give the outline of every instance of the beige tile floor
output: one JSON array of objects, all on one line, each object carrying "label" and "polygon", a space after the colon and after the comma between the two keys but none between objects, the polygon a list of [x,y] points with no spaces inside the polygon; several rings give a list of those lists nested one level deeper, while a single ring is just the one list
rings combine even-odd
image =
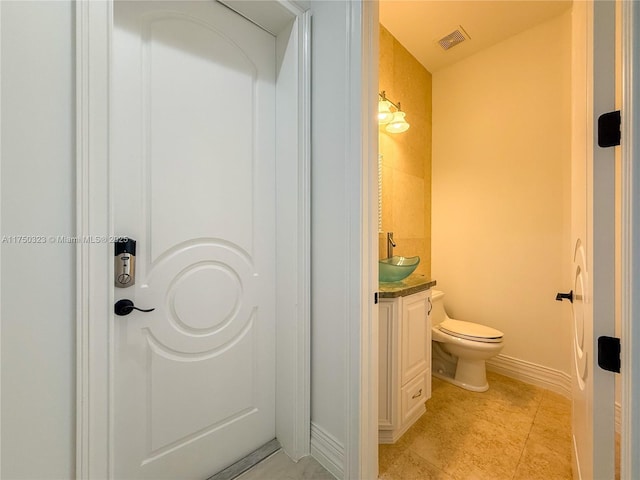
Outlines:
[{"label": "beige tile floor", "polygon": [[[380,445],[379,454],[380,480],[387,480],[538,480],[571,479],[571,452],[570,401],[562,396],[488,371],[490,390],[483,393],[468,392],[433,377],[433,396],[427,403],[427,411],[395,445]],[[236,480],[335,480],[313,457],[306,457],[296,464],[280,451],[241,476]],[[619,456],[619,435],[616,440],[616,455]]]},{"label": "beige tile floor", "polygon": [[380,478],[384,480],[477,480],[536,480],[571,479],[571,402],[563,396],[490,372],[488,372],[490,389],[483,393],[470,392],[434,378],[432,398],[427,402],[427,412],[393,445],[380,445],[379,452]]}]

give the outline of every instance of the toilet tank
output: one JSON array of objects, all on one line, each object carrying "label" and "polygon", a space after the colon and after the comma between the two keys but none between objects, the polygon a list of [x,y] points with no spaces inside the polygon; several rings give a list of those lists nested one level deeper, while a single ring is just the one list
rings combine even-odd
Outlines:
[{"label": "toilet tank", "polygon": [[444,292],[437,290],[432,290],[432,294],[431,299],[433,308],[431,314],[431,322],[432,326],[438,325],[442,322],[448,317],[445,311],[444,306]]}]

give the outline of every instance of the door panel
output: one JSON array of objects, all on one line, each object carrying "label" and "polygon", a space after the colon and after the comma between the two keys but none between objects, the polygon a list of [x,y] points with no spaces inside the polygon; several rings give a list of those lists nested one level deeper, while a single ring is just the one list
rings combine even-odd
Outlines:
[{"label": "door panel", "polygon": [[572,307],[573,358],[572,363],[572,418],[574,479],[614,478],[614,374],[601,370],[597,364],[597,338],[602,335],[614,336],[614,215],[614,165],[613,150],[597,147],[595,126],[597,116],[614,108],[614,3],[606,1],[588,1],[573,3],[572,39],[573,43],[572,88],[573,92],[572,195],[573,282],[574,300]]},{"label": "door panel", "polygon": [[589,377],[588,362],[593,360],[593,353],[589,343],[585,343],[585,325],[586,319],[585,304],[585,300],[589,300],[586,294],[585,285],[588,281],[586,270],[587,263],[584,247],[581,240],[577,238],[574,255],[574,266],[575,270],[573,290],[573,301],[572,310],[573,322],[572,326],[573,334],[573,342],[574,364],[575,379],[580,390],[584,390]]},{"label": "door panel", "polygon": [[427,330],[429,327],[427,319],[427,293],[423,292],[412,296],[403,297],[402,310],[402,350],[401,354],[402,362],[401,367],[402,385],[413,378],[420,372],[424,371],[427,367],[430,359],[426,354],[430,352],[429,337]]},{"label": "door panel", "polygon": [[[205,24],[190,19],[166,15],[148,23],[143,51],[143,99],[147,101],[148,128],[144,144],[148,186],[144,200],[149,213],[147,229],[150,235],[149,254],[153,262],[173,246],[194,238],[224,238],[247,252],[252,252],[252,221],[236,222],[237,218],[251,219],[253,215],[253,150],[255,143],[254,133],[256,68],[240,48]],[[206,202],[206,209],[192,203],[194,199]],[[195,176],[188,165],[196,166],[199,175]],[[180,39],[180,45],[172,45],[172,39]],[[197,51],[188,48],[192,45],[199,47]]]},{"label": "door panel", "polygon": [[111,178],[114,232],[137,239],[137,276],[135,286],[116,290],[115,299],[128,298],[141,308],[155,308],[154,312],[115,317],[114,400],[114,472],[116,478],[207,478],[275,437],[275,38],[216,2],[162,2],[116,2],[114,16]]}]

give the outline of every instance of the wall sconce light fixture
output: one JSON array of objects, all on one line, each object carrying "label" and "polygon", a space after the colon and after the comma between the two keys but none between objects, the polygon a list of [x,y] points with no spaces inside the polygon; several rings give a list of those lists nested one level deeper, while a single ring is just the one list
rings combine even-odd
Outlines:
[{"label": "wall sconce light fixture", "polygon": [[[380,125],[385,125],[385,130],[390,133],[401,133],[407,131],[410,127],[405,118],[405,114],[401,109],[400,101],[396,104],[387,98],[384,91],[379,93],[379,100],[378,119]],[[396,110],[392,111],[392,107]]]}]

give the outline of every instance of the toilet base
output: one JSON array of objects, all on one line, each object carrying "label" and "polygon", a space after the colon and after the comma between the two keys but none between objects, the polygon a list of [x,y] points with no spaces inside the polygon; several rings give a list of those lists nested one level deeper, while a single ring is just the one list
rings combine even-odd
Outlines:
[{"label": "toilet base", "polygon": [[445,371],[441,372],[433,371],[432,376],[440,379],[464,389],[475,392],[479,392],[479,393],[487,391],[489,388],[488,382],[485,381],[485,385],[476,385],[457,380],[453,377],[448,375]]},{"label": "toilet base", "polygon": [[468,358],[464,359],[451,354],[444,349],[441,343],[434,341],[432,344],[432,375],[469,391],[479,392],[483,392],[487,391],[489,387],[486,376],[486,367],[485,360],[476,358],[470,359]]},{"label": "toilet base", "polygon": [[434,372],[430,375],[450,383],[458,387],[463,388],[472,392],[476,392],[480,393],[485,392],[489,389],[489,383],[485,383],[484,385],[472,385],[468,383],[458,381],[454,378],[442,373]]}]

